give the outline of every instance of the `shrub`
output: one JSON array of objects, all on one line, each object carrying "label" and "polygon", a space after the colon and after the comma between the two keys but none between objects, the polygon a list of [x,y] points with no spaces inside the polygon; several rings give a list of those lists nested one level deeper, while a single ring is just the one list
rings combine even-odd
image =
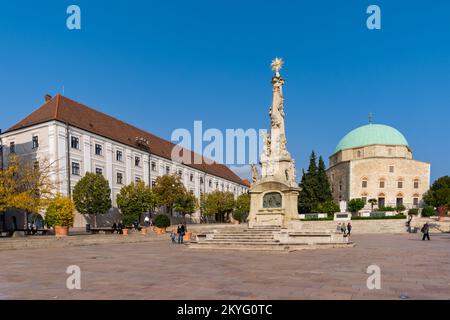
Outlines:
[{"label": "shrub", "polygon": [[156,227],[161,228],[166,228],[170,226],[171,222],[170,223],[170,219],[167,215],[161,214],[157,214],[155,218],[155,223]]},{"label": "shrub", "polygon": [[436,212],[432,206],[425,206],[422,210],[422,216],[426,217],[435,216],[436,214]]},{"label": "shrub", "polygon": [[418,209],[416,208],[412,208],[414,209],[409,209],[408,211],[408,215],[418,215]]},{"label": "shrub", "polygon": [[398,214],[399,213],[405,211],[406,207],[403,205],[399,205],[395,208],[395,212],[396,210]]},{"label": "shrub", "polygon": [[355,198],[355,199],[350,200],[348,204],[348,210],[353,213],[355,213],[364,208],[365,204],[363,200],[364,199],[359,198]]},{"label": "shrub", "polygon": [[402,214],[398,214],[394,216],[379,216],[361,217],[352,217],[352,220],[374,220],[391,219],[405,219],[406,217],[406,216]]},{"label": "shrub", "polygon": [[237,220],[237,221],[241,222],[245,221],[248,215],[249,214],[244,212],[237,210],[233,212],[233,219]]},{"label": "shrub", "polygon": [[50,227],[60,226],[63,227],[69,227],[73,226],[74,218],[74,205],[71,199],[67,197],[62,196],[58,196],[51,200],[50,199],[50,203],[46,211],[45,220],[46,224]]},{"label": "shrub", "polygon": [[384,206],[386,207],[381,207],[377,210],[380,211],[391,212],[397,210],[393,207],[389,206]]}]

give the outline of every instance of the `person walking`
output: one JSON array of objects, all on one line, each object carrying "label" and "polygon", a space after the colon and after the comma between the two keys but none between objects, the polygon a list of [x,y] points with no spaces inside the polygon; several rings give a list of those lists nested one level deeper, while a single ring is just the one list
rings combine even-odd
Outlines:
[{"label": "person walking", "polygon": [[424,239],[430,240],[429,231],[429,225],[427,221],[423,226],[421,230],[421,231],[423,234],[423,236],[422,241],[426,240]]},{"label": "person walking", "polygon": [[176,241],[176,234],[174,230],[173,229],[171,235],[172,243],[174,243],[175,245]]},{"label": "person walking", "polygon": [[179,225],[178,230],[177,228],[178,238],[178,242],[179,244],[183,244],[183,240],[185,229],[183,225]]},{"label": "person walking", "polygon": [[149,227],[150,223],[150,219],[149,216],[146,216],[144,219],[144,224],[146,228]]},{"label": "person walking", "polygon": [[347,227],[347,235],[350,236],[352,228],[352,226],[350,222],[348,222]]},{"label": "person walking", "polygon": [[345,235],[346,235],[346,230],[347,232],[346,227],[345,223],[342,223],[341,228],[342,233]]}]

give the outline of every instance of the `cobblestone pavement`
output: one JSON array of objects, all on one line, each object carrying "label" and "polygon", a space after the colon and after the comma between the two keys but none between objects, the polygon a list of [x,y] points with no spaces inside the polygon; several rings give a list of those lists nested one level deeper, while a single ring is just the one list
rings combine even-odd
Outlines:
[{"label": "cobblestone pavement", "polygon": [[[352,248],[311,250],[288,253],[272,252],[195,250],[163,241],[139,243],[111,244],[67,248],[29,249],[0,252],[2,264],[0,274],[0,299],[7,299],[397,299],[401,296],[412,299],[450,299],[450,234],[432,235],[432,241],[421,241],[418,234],[392,235],[352,235],[357,246]],[[81,290],[70,290],[66,288],[66,268],[70,265],[78,265],[81,269]],[[381,269],[381,290],[369,290],[366,285],[367,277],[366,270],[369,265],[378,265]]]}]

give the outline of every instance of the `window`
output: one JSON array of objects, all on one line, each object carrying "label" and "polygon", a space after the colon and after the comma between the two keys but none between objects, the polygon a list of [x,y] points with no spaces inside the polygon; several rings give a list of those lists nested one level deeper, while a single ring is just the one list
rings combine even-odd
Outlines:
[{"label": "window", "polygon": [[80,174],[80,164],[76,162],[72,162],[72,175],[74,175],[79,176]]},{"label": "window", "polygon": [[339,181],[339,191],[342,191],[343,187],[342,186],[342,181]]},{"label": "window", "polygon": [[182,177],[182,170],[178,170],[178,176],[181,177]]},{"label": "window", "polygon": [[383,180],[382,179],[379,183],[379,188],[384,188],[385,186],[385,181]]},{"label": "window", "polygon": [[204,182],[203,177],[199,177],[201,178],[198,180],[200,180],[200,184],[203,184]]},{"label": "window", "polygon": [[210,178],[209,183],[209,187],[212,187],[212,180]]},{"label": "window", "polygon": [[418,180],[414,180],[414,188],[417,189],[419,188],[419,181]]},{"label": "window", "polygon": [[194,190],[192,189],[190,189],[190,194],[193,195],[194,195]]},{"label": "window", "polygon": [[414,206],[418,206],[419,202],[419,198],[415,197],[413,199],[413,204]]},{"label": "window", "polygon": [[103,172],[102,168],[98,168],[98,166],[95,170],[95,173],[98,175],[102,175],[103,173]]},{"label": "window", "polygon": [[362,154],[361,155],[361,151],[358,150],[357,153],[357,157],[360,158]]},{"label": "window", "polygon": [[156,162],[152,161],[151,164],[151,169],[152,171],[156,171]]},{"label": "window", "polygon": [[166,174],[169,175],[170,173],[170,167],[168,166],[166,166]]},{"label": "window", "polygon": [[141,182],[141,177],[137,176],[136,175],[135,180],[136,183]]},{"label": "window", "polygon": [[362,188],[367,188],[367,180],[363,180],[362,183]]},{"label": "window", "polygon": [[136,156],[135,159],[135,166],[138,167],[140,166],[140,157]]},{"label": "window", "polygon": [[33,149],[37,149],[39,146],[39,141],[38,136],[33,136],[32,139],[32,147]]},{"label": "window", "polygon": [[95,144],[95,155],[102,156],[102,146],[99,144]]},{"label": "window", "polygon": [[118,171],[116,178],[117,184],[121,184],[119,185],[123,184],[123,174],[119,172]]},{"label": "window", "polygon": [[116,161],[122,162],[123,160],[123,156],[122,151],[117,150],[116,153]]},{"label": "window", "polygon": [[190,182],[193,182],[194,178],[194,176],[191,172],[190,177]]},{"label": "window", "polygon": [[151,185],[153,189],[156,185],[156,184],[155,180],[152,180]]},{"label": "window", "polygon": [[34,161],[33,165],[34,169],[34,170],[38,170],[39,168],[39,161]]},{"label": "window", "polygon": [[397,184],[399,189],[403,188],[403,182],[402,181],[398,181],[398,183]]},{"label": "window", "polygon": [[394,173],[394,166],[389,166],[389,171],[390,173]]},{"label": "window", "polygon": [[9,146],[10,150],[10,153],[13,154],[15,153],[15,142],[10,142],[10,148]]},{"label": "window", "polygon": [[389,148],[388,151],[388,155],[390,155],[390,157],[393,153],[393,152],[392,148]]},{"label": "window", "polygon": [[397,197],[396,200],[396,205],[399,206],[403,205],[403,198],[401,197]]},{"label": "window", "polygon": [[219,182],[218,184],[217,180],[215,185],[216,187],[216,189],[218,189]]},{"label": "window", "polygon": [[367,202],[367,197],[363,196],[365,197],[360,198],[363,200],[364,204],[368,203]]},{"label": "window", "polygon": [[75,149],[79,149],[79,138],[77,137],[72,136],[71,139],[71,148]]},{"label": "window", "polygon": [[386,207],[385,206],[385,198],[383,197],[379,197],[378,200],[378,208]]}]

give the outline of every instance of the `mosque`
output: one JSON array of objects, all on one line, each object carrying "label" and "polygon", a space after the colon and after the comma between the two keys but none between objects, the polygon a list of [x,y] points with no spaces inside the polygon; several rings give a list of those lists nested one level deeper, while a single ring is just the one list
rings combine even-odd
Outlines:
[{"label": "mosque", "polygon": [[336,202],[343,201],[348,201],[355,198],[362,198],[366,203],[365,209],[370,209],[369,199],[377,199],[377,207],[395,207],[402,204],[407,208],[417,208],[423,205],[423,195],[429,189],[430,181],[430,164],[413,159],[412,150],[403,134],[393,127],[380,124],[373,124],[371,122],[367,125],[361,126],[351,131],[342,138],[329,158],[329,166],[327,174],[331,183],[333,197]]}]

